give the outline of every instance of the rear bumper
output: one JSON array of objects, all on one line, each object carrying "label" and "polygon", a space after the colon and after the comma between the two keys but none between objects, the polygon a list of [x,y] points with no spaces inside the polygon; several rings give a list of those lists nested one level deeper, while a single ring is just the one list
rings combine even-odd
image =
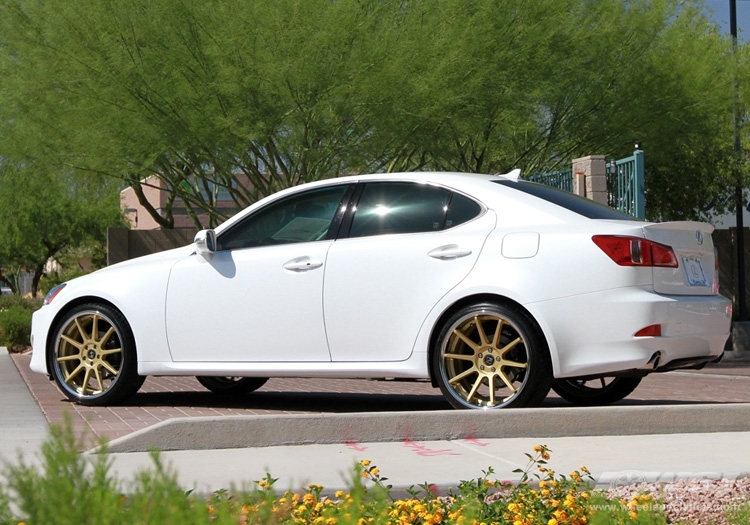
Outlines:
[{"label": "rear bumper", "polygon": [[[643,374],[680,368],[698,367],[721,356],[731,329],[731,303],[722,296],[665,296],[643,288],[611,289],[601,292],[525,305],[540,323],[549,343],[555,377],[576,377],[623,373],[638,371]],[[660,325],[662,336],[635,337],[638,331],[651,325]]]}]

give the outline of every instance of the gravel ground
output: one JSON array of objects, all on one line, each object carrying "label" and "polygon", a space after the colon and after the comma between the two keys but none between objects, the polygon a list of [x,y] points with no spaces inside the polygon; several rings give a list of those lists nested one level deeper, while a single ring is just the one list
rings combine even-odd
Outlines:
[{"label": "gravel ground", "polygon": [[683,522],[693,525],[727,525],[726,512],[738,509],[741,505],[750,503],[750,478],[741,478],[734,480],[683,480],[670,483],[643,483],[610,488],[607,492],[608,497],[613,499],[622,498],[630,501],[631,496],[638,494],[649,494],[662,504],[669,524]]}]

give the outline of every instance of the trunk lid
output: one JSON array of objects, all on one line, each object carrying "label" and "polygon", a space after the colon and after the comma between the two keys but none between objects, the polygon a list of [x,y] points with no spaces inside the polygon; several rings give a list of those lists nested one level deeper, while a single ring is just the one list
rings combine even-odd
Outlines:
[{"label": "trunk lid", "polygon": [[718,295],[718,271],[716,267],[716,256],[711,235],[714,228],[711,224],[688,221],[676,221],[648,225],[643,228],[646,239],[669,246],[674,250],[678,263],[678,268],[653,267],[653,284],[655,292],[670,295]]}]

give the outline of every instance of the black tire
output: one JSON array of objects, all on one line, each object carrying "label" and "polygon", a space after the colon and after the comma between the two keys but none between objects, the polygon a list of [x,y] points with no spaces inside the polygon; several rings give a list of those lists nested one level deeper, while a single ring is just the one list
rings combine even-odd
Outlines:
[{"label": "black tire", "polygon": [[91,406],[104,406],[118,403],[134,395],[142,385],[146,377],[138,376],[136,348],[132,331],[125,317],[117,309],[102,303],[90,303],[80,305],[67,312],[55,326],[48,353],[48,368],[62,393],[71,400],[79,404]]},{"label": "black tire", "polygon": [[539,328],[529,315],[518,309],[494,303],[478,303],[463,308],[449,318],[439,332],[432,355],[432,370],[438,385],[448,402],[455,408],[487,409],[538,406],[548,394],[552,381],[552,374],[548,346]]},{"label": "black tire", "polygon": [[633,392],[641,382],[642,377],[614,377],[610,376],[586,380],[580,379],[556,379],[551,387],[560,397],[576,405],[583,406],[592,406],[607,405],[622,400]]},{"label": "black tire", "polygon": [[237,395],[249,393],[257,390],[263,386],[268,380],[268,378],[256,377],[234,377],[212,376],[197,376],[196,379],[206,388],[215,394],[224,395]]}]

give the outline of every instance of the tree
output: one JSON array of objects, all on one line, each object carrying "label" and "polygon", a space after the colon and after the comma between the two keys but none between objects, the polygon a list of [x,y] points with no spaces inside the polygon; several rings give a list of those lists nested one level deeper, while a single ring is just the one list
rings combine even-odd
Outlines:
[{"label": "tree", "polygon": [[[636,139],[647,149],[648,215],[653,218],[697,217],[708,203],[722,202],[731,176],[732,74],[747,75],[746,48],[734,64],[728,41],[704,15],[701,0],[366,0],[282,0],[261,3],[236,0],[102,0],[0,1],[0,156],[13,152],[47,164],[47,169],[90,173],[117,179],[132,187],[148,210],[141,182],[154,175],[171,193],[165,210],[149,212],[165,228],[173,227],[172,204],[181,199],[197,226],[212,226],[227,215],[216,207],[217,191],[227,191],[239,208],[283,187],[349,172],[404,171],[423,169],[498,172],[520,167],[526,174],[558,168],[578,156],[601,153],[614,158],[629,155]],[[209,224],[198,224],[198,211],[208,211]]]},{"label": "tree", "polygon": [[118,201],[119,193],[109,185],[102,185],[100,180],[78,176],[70,173],[47,172],[42,168],[31,164],[20,167],[5,165],[0,170],[0,237],[3,241],[0,245],[0,275],[4,275],[7,281],[9,275],[16,275],[22,270],[33,271],[32,294],[36,298],[39,282],[44,273],[46,263],[68,248],[76,248],[88,242],[104,243],[107,227],[124,225]]}]

